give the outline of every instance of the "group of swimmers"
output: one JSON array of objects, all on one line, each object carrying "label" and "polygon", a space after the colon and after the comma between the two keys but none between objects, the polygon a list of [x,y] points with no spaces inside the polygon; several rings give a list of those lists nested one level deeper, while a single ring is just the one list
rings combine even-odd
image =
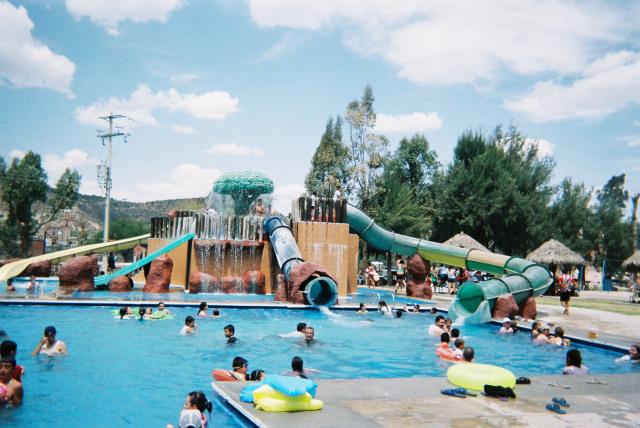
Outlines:
[{"label": "group of swimmers", "polygon": [[[265,370],[257,369],[249,372],[249,364],[248,360],[240,356],[236,356],[232,361],[232,370],[217,369],[212,371],[212,375],[216,381],[262,381],[266,376]],[[293,356],[291,363],[291,370],[282,372],[282,375],[302,378],[307,379],[312,375],[310,374],[319,372],[314,369],[304,369],[304,361],[298,356]]]},{"label": "group of swimmers", "polygon": [[[441,315],[437,315],[434,320],[433,324],[428,327],[428,336],[440,337],[440,343],[436,349],[436,355],[443,360],[472,363],[476,353],[472,347],[466,346],[465,339],[460,336],[460,329],[453,327],[453,322],[450,318],[446,318]],[[449,347],[451,342],[453,342],[453,348]]]},{"label": "group of swimmers", "polygon": [[[397,318],[401,318],[404,313],[414,314],[418,314],[421,312],[419,304],[415,304],[409,307],[406,304],[401,307],[397,307],[393,306],[390,309],[385,300],[380,300],[378,306],[378,311],[381,315],[390,316]],[[361,314],[368,313],[367,307],[364,303],[360,303],[357,313]],[[434,313],[435,308],[432,308],[432,313]]]}]

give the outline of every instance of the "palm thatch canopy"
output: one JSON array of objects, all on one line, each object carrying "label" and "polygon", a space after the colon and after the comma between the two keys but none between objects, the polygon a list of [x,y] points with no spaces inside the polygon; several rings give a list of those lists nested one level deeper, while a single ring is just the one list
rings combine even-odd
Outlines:
[{"label": "palm thatch canopy", "polygon": [[466,234],[462,232],[460,232],[443,243],[443,244],[462,248],[478,250],[487,252],[491,251],[473,238]]},{"label": "palm thatch canopy", "polygon": [[622,263],[622,267],[625,271],[632,272],[640,272],[640,250],[638,250],[631,256]]},{"label": "palm thatch canopy", "polygon": [[551,239],[527,255],[525,259],[538,263],[549,265],[585,265],[585,261],[582,256],[570,249],[560,242],[553,239]]}]

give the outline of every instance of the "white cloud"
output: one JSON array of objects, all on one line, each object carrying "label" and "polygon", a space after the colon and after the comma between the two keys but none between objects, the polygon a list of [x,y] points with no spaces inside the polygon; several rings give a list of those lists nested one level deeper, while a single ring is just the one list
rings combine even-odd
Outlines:
[{"label": "white cloud", "polygon": [[291,212],[292,201],[297,198],[305,192],[304,186],[299,184],[290,184],[288,185],[276,186],[274,190],[272,206],[279,212],[286,215]]},{"label": "white cloud", "polygon": [[94,167],[99,164],[99,161],[90,157],[88,153],[78,149],[73,149],[68,151],[61,156],[57,154],[45,154],[43,157],[43,167],[48,175],[50,185],[54,185],[66,168],[73,169],[81,169],[85,167]]},{"label": "white cloud", "polygon": [[200,78],[198,74],[194,73],[185,73],[183,74],[175,75],[170,78],[171,83],[172,82],[184,84],[185,83],[189,83],[199,79]]},{"label": "white cloud", "polygon": [[184,134],[193,134],[195,131],[192,127],[181,125],[174,124],[171,128],[172,131],[177,133]]},{"label": "white cloud", "polygon": [[22,159],[26,154],[26,152],[21,150],[15,149],[16,150],[12,150],[9,154],[9,158],[12,159]]},{"label": "white cloud", "polygon": [[232,156],[261,156],[264,154],[264,150],[257,148],[244,145],[240,145],[235,143],[216,143],[204,152],[211,155]]},{"label": "white cloud", "polygon": [[184,4],[184,0],[93,0],[89,1],[85,0],[65,0],[67,10],[75,19],[79,20],[84,17],[89,18],[92,22],[105,28],[110,35],[118,35],[119,31],[118,26],[120,22],[129,21],[136,23],[140,23],[152,21],[166,22],[171,12],[178,9]]},{"label": "white cloud", "polygon": [[383,133],[412,133],[438,129],[442,127],[442,120],[436,112],[423,113],[425,112],[414,112],[409,114],[399,115],[378,114],[376,122],[376,131]]},{"label": "white cloud", "polygon": [[533,145],[537,146],[537,154],[539,158],[549,157],[553,155],[554,144],[545,139],[539,138],[525,138],[525,149]]},{"label": "white cloud", "polygon": [[628,138],[627,145],[629,147],[640,147],[640,136],[636,136],[629,139]]},{"label": "white cloud", "polygon": [[18,88],[48,88],[65,94],[70,98],[74,98],[70,87],[75,73],[75,64],[64,56],[54,53],[46,46],[32,37],[32,32],[34,25],[24,7],[17,8],[8,2],[0,1],[0,86],[3,80],[9,81],[12,85]]},{"label": "white cloud", "polygon": [[212,91],[199,94],[192,93],[182,94],[173,88],[166,91],[153,92],[148,86],[141,84],[134,90],[129,99],[113,97],[106,101],[101,100],[89,106],[76,108],[75,113],[76,121],[88,125],[104,126],[104,121],[97,118],[111,112],[123,114],[142,124],[155,127],[158,123],[153,114],[155,110],[163,110],[171,112],[180,111],[197,118],[213,120],[221,120],[239,110],[239,99],[232,97],[227,91]]},{"label": "white cloud", "polygon": [[300,44],[300,39],[296,38],[292,33],[287,33],[274,45],[260,56],[258,59],[258,62],[266,61],[280,57],[292,51],[297,48]]},{"label": "white cloud", "polygon": [[621,8],[611,8],[606,3],[545,0],[526,0],[515,2],[504,0],[479,0],[471,2],[460,0],[405,0],[400,2],[393,0],[374,0],[364,3],[358,0],[249,0],[251,18],[260,26],[315,30],[334,27],[343,31],[347,46],[364,56],[378,56],[396,66],[401,77],[417,83],[436,84],[476,83],[486,80],[497,80],[503,70],[522,75],[529,75],[544,72],[571,73],[581,71],[593,56],[592,45],[624,40],[633,27],[626,11]]},{"label": "white cloud", "polygon": [[529,93],[523,96],[505,101],[504,105],[507,109],[525,114],[531,120],[535,122],[546,122],[573,119],[585,119],[600,118],[620,110],[631,104],[640,104],[640,53],[624,51],[610,53],[588,65],[581,77],[568,86],[549,81],[537,83]]},{"label": "white cloud", "polygon": [[211,191],[214,181],[221,173],[218,169],[204,168],[190,163],[186,163],[173,168],[169,174],[167,181],[149,182],[141,182],[135,185],[137,192],[129,199],[143,201],[195,197],[204,197]]}]

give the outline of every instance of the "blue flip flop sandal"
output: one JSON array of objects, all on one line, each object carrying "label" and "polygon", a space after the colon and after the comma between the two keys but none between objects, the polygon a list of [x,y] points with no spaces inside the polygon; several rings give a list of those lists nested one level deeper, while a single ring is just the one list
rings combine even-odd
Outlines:
[{"label": "blue flip flop sandal", "polygon": [[455,389],[442,389],[441,392],[441,394],[445,395],[452,396],[460,398],[466,398],[466,395],[458,393]]},{"label": "blue flip flop sandal", "polygon": [[477,394],[469,391],[465,388],[460,387],[458,388],[452,389],[452,391],[456,392],[456,393],[469,396],[473,396],[473,397],[477,396]]},{"label": "blue flip flop sandal", "polygon": [[565,410],[561,409],[559,405],[555,403],[551,403],[546,405],[546,409],[557,413],[560,414],[566,414],[567,412]]},{"label": "blue flip flop sandal", "polygon": [[560,406],[565,407],[570,407],[570,404],[564,398],[560,397],[553,397],[552,400],[552,402]]}]

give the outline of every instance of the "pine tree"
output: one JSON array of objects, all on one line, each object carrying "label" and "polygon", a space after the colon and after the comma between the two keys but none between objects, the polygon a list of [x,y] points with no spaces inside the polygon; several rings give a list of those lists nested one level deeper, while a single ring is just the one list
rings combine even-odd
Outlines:
[{"label": "pine tree", "polygon": [[311,168],[305,180],[305,186],[308,193],[310,194],[315,191],[321,197],[331,197],[335,188],[339,185],[346,189],[349,174],[348,173],[349,151],[342,141],[342,119],[337,115],[335,122],[331,117],[327,122],[326,128],[321,138],[320,143],[312,157]]}]

